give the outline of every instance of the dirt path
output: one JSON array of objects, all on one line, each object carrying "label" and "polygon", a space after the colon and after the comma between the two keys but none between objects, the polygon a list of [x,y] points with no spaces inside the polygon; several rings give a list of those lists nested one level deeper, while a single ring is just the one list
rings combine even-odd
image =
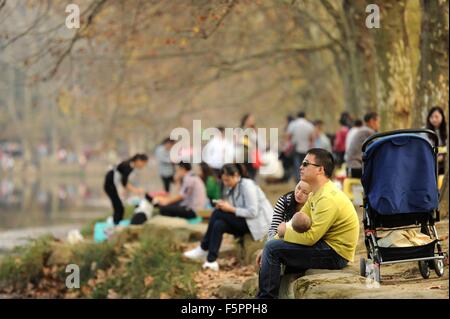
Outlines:
[{"label": "dirt path", "polygon": [[[404,263],[381,266],[382,286],[394,286],[403,288],[409,290],[424,290],[428,289],[433,290],[433,295],[437,298],[449,298],[449,269],[448,265],[445,266],[444,275],[443,277],[438,277],[432,269],[431,274],[429,279],[423,279],[419,271],[417,262],[412,262],[408,263]],[[360,236],[360,241],[357,250],[353,267],[359,267],[359,257],[366,257],[366,252],[362,236]],[[436,224],[438,233],[440,237],[449,234],[449,223],[448,219],[446,219]],[[449,249],[449,242],[448,239],[442,242],[443,250],[448,253]]]}]

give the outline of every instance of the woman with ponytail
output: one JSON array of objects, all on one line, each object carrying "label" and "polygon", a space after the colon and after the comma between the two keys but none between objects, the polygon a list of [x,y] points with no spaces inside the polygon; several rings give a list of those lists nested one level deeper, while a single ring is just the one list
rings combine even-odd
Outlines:
[{"label": "woman with ponytail", "polygon": [[241,237],[250,232],[254,240],[260,240],[268,231],[272,216],[273,209],[260,187],[252,180],[247,177],[245,167],[240,164],[225,164],[221,171],[221,177],[225,188],[225,200],[215,201],[215,208],[210,219],[207,230],[200,245],[195,249],[185,252],[184,256],[191,259],[207,259],[201,268],[218,271],[219,267],[217,262],[218,254],[224,232]]},{"label": "woman with ponytail", "polygon": [[111,201],[113,208],[113,220],[115,225],[119,224],[123,217],[124,213],[124,207],[120,195],[126,192],[130,192],[139,195],[144,195],[146,190],[134,186],[128,182],[129,176],[134,169],[141,169],[145,167],[148,161],[148,156],[145,154],[140,154],[138,153],[109,170],[106,174],[104,184],[104,190]]}]

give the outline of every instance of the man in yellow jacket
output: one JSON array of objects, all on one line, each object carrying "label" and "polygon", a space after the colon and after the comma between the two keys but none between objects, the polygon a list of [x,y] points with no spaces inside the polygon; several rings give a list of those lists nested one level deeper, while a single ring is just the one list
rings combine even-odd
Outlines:
[{"label": "man in yellow jacket", "polygon": [[334,161],[331,153],[323,149],[314,149],[309,150],[300,168],[301,179],[311,186],[312,192],[301,211],[309,216],[312,222],[310,229],[302,233],[296,232],[287,224],[283,240],[273,239],[268,241],[264,246],[259,277],[259,287],[258,298],[277,298],[280,284],[281,264],[297,269],[340,269],[346,266],[349,261],[353,261],[359,234],[359,223],[356,211],[352,203],[342,191],[338,189],[330,179],[334,169]]}]

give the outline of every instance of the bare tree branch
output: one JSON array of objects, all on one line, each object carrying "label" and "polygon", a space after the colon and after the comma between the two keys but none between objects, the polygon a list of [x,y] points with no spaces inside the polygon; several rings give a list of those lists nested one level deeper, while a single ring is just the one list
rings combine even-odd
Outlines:
[{"label": "bare tree branch", "polygon": [[348,51],[344,43],[338,39],[333,36],[317,19],[308,12],[304,10],[298,9],[298,13],[306,17],[307,18],[317,26],[331,41],[339,45],[339,47],[345,51],[345,52]]},{"label": "bare tree branch", "polygon": [[221,25],[224,20],[231,12],[233,8],[237,3],[237,0],[231,0],[231,2],[229,3],[225,12],[220,18],[213,28],[209,33],[205,33],[207,32],[203,30],[202,33],[202,37],[203,39],[207,39],[217,31],[217,30]]},{"label": "bare tree branch", "polygon": [[[46,18],[50,8],[50,2],[48,1],[45,3],[47,4],[45,10],[41,15],[37,17],[33,23],[27,28],[23,31],[13,37],[8,41],[1,47],[0,46],[0,50],[3,50],[15,42],[19,39],[27,34],[36,27]],[[3,6],[5,3],[6,5],[6,0],[4,0]],[[1,2],[0,5],[0,11],[2,6],[1,7]]]},{"label": "bare tree branch", "polygon": [[5,8],[6,2],[6,0],[0,0],[0,11],[4,6]]},{"label": "bare tree branch", "polygon": [[83,37],[82,35],[89,27],[93,21],[96,15],[99,13],[103,6],[108,0],[97,0],[92,3],[87,11],[87,13],[91,7],[92,11],[88,15],[87,20],[85,25],[77,31],[75,35],[70,41],[68,46],[59,57],[56,62],[54,66],[48,74],[48,75],[43,78],[44,81],[47,81],[55,76],[60,66],[65,59],[71,52],[76,42]]},{"label": "bare tree branch", "polygon": [[265,51],[258,53],[249,55],[242,58],[236,61],[229,61],[231,62],[224,61],[220,64],[225,65],[234,65],[254,59],[272,58],[276,55],[282,53],[283,55],[287,54],[308,53],[319,51],[331,48],[334,44],[331,42],[317,45],[303,46],[295,46],[288,48],[282,48],[271,50]]}]

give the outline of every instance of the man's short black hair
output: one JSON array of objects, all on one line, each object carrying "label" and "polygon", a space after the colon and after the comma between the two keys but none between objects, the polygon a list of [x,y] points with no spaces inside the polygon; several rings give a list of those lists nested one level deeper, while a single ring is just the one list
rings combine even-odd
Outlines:
[{"label": "man's short black hair", "polygon": [[299,113],[298,111],[297,117],[300,118],[305,118],[306,115],[304,111],[300,111]]},{"label": "man's short black hair", "polygon": [[375,112],[371,112],[367,113],[364,117],[364,122],[367,123],[371,120],[373,119],[377,119],[378,118],[378,114]]},{"label": "man's short black hair", "polygon": [[323,125],[323,121],[319,119],[317,120],[316,120],[312,123],[316,126],[319,125],[319,126]]},{"label": "man's short black hair", "polygon": [[362,122],[360,119],[356,119],[354,122],[354,127],[358,127],[362,126],[363,123]]},{"label": "man's short black hair", "polygon": [[192,169],[192,165],[189,163],[181,161],[178,165],[179,167],[183,168],[187,171],[190,171]]},{"label": "man's short black hair", "polygon": [[315,156],[315,160],[317,165],[323,166],[325,174],[328,178],[331,178],[332,176],[335,165],[334,159],[332,154],[326,150],[324,149],[318,148],[315,148],[308,150],[307,154],[310,154]]},{"label": "man's short black hair", "polygon": [[166,137],[162,142],[161,144],[173,144],[176,142],[169,137]]}]

